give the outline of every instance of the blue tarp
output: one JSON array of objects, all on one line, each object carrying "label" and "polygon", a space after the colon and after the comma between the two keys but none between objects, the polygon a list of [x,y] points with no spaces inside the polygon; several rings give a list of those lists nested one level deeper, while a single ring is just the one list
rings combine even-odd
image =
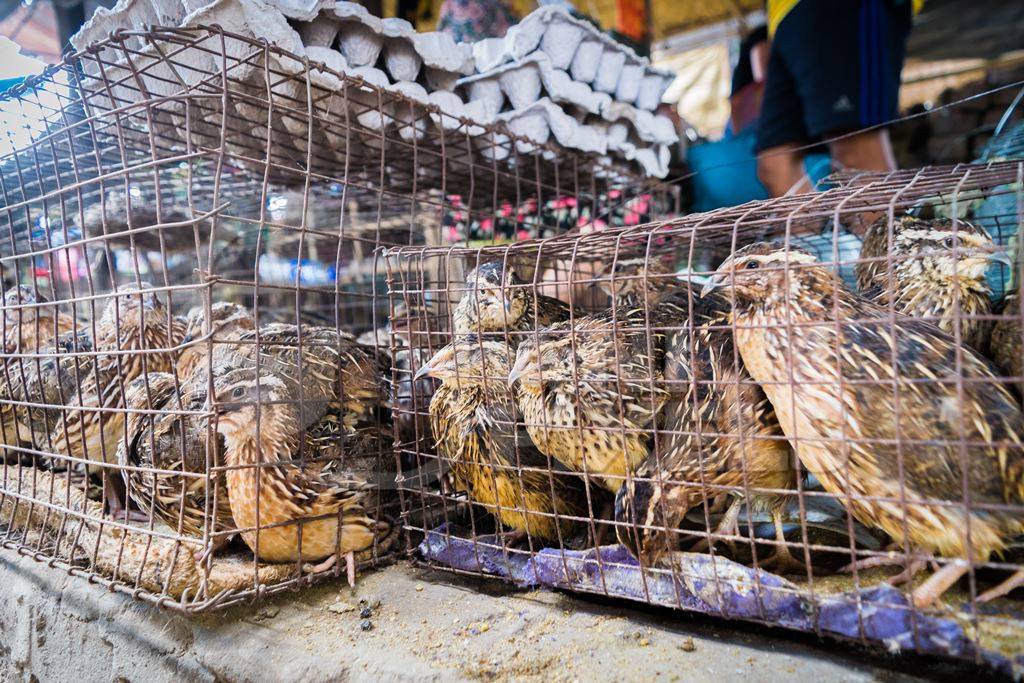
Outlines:
[{"label": "blue tarp", "polygon": [[809,590],[774,574],[705,553],[676,553],[674,570],[642,571],[637,561],[620,544],[585,550],[542,549],[537,552],[507,551],[495,536],[482,536],[475,541],[449,533],[445,525],[428,533],[419,547],[420,554],[431,563],[502,578],[524,588],[548,587],[595,593],[726,617],[760,621],[787,628],[874,643],[893,651],[903,650],[972,660],[977,655],[984,663],[1004,673],[1019,676],[1024,669],[1024,653],[1007,654],[978,648],[964,628],[970,628],[970,614],[953,612],[947,616],[926,614],[913,610],[904,592],[885,583],[848,592],[823,593],[820,587],[813,596]]}]

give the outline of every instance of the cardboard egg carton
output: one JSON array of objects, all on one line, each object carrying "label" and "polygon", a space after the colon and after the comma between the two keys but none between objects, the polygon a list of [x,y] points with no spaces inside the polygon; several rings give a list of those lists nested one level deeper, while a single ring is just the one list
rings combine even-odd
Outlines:
[{"label": "cardboard egg carton", "polygon": [[[226,31],[272,44],[294,54],[296,58],[270,52],[268,68],[297,78],[272,77],[269,95],[276,111],[268,115],[264,61],[245,60],[253,46],[240,41],[226,41],[233,92],[244,95],[230,100],[227,115],[249,120],[246,138],[257,141],[271,125],[283,146],[303,154],[309,150],[309,117],[299,115],[307,100],[305,77],[307,59],[313,101],[333,112],[340,112],[338,93],[344,90],[338,73],[360,79],[368,88],[349,87],[344,96],[359,124],[375,132],[395,127],[400,140],[422,139],[430,122],[438,130],[458,129],[461,118],[484,114],[451,92],[458,78],[472,71],[471,47],[456,43],[445,33],[417,33],[407,21],[375,18],[359,5],[331,0],[286,0],[271,4],[258,0],[223,0],[177,3],[154,0],[123,0],[110,10],[101,8],[71,41],[80,49],[106,38],[111,32],[150,22],[182,28],[220,26]],[[180,51],[173,69],[160,52],[141,40],[132,45],[131,66],[124,60],[105,60],[103,78],[108,81],[124,81],[125,87],[115,85],[107,102],[96,102],[112,110],[117,103],[182,93],[220,71],[223,58],[214,50]],[[426,107],[443,107],[444,113],[415,111],[416,107],[396,105],[395,98],[379,98],[374,87],[395,93]],[[315,120],[312,139],[326,139],[333,145],[342,141],[342,133]],[[220,120],[190,121],[191,131],[214,136],[220,133]],[[183,112],[172,116],[167,134],[185,124]],[[226,140],[229,149],[241,153],[238,140]],[[351,150],[344,144],[337,152],[340,157]],[[173,101],[162,108],[174,111]]]},{"label": "cardboard egg carton", "polygon": [[[187,123],[192,135],[215,146],[226,123],[225,146],[245,164],[260,165],[267,137],[272,133],[275,152],[302,164],[340,163],[363,147],[379,150],[393,140],[407,143],[461,129],[473,137],[488,135],[477,147],[493,158],[510,157],[510,139],[484,127],[496,123],[512,135],[527,135],[531,141],[516,140],[515,151],[554,154],[543,146],[551,138],[562,147],[600,155],[611,152],[625,159],[619,147],[610,150],[602,130],[584,120],[617,110],[610,96],[572,79],[565,70],[554,68],[549,54],[539,50],[484,77],[469,76],[473,69],[472,49],[440,33],[417,33],[407,21],[375,18],[360,5],[332,0],[189,0],[177,4],[160,0],[123,0],[111,10],[100,10],[72,40],[76,48],[84,48],[117,30],[139,25],[140,19],[182,28],[220,26],[227,32],[279,47],[290,54],[270,51],[258,60],[252,59],[252,43],[224,40],[232,91],[222,115],[188,116],[178,100],[165,101],[151,125],[169,137],[180,137]],[[179,51],[172,66],[158,48],[140,38],[132,47],[131,62],[104,59],[103,79],[116,82],[104,104],[111,109],[143,98],[174,96],[186,92],[222,70],[221,41],[206,40],[208,49]],[[649,114],[625,116],[638,130],[630,130],[631,139],[649,140]],[[352,135],[344,123],[352,119],[369,134]],[[358,79],[346,88],[340,75]],[[308,102],[314,103],[316,116],[308,116]],[[647,174],[657,168],[640,164]],[[264,67],[274,72],[268,80]]]},{"label": "cardboard egg carton", "polygon": [[[273,44],[294,51],[296,46],[333,48],[339,50],[350,67],[376,67],[379,61],[392,82],[417,81],[422,73],[428,90],[442,89],[453,90],[456,79],[473,72],[472,47],[468,44],[456,43],[448,34],[436,32],[418,33],[408,21],[396,18],[381,19],[372,15],[361,5],[333,0],[287,0],[223,3],[207,0],[186,0],[182,2],[167,0],[123,0],[111,9],[101,7],[71,40],[77,50],[103,39],[112,31],[150,25],[185,27],[198,25],[200,17],[216,15],[228,22],[223,27],[234,26],[241,29],[240,33],[267,40]],[[243,17],[249,23],[240,27],[235,19]],[[291,32],[284,30],[280,18],[292,28]],[[141,38],[131,47],[144,48]]]},{"label": "cardboard egg carton", "polygon": [[[512,131],[542,144],[552,137],[562,146],[587,153],[610,154],[617,158],[637,162],[647,176],[664,177],[667,173],[667,147],[679,141],[670,120],[626,102],[615,101],[606,93],[596,91],[588,84],[573,80],[567,71],[555,68],[549,53],[537,50],[519,59],[505,62],[487,71],[460,79],[458,83],[469,103],[476,105],[486,118],[504,121]],[[538,147],[519,141],[515,149],[524,153]]]},{"label": "cardboard egg carton", "polygon": [[562,6],[546,6],[537,9],[508,31],[505,37],[482,40],[473,46],[474,65],[478,73],[487,73],[509,62],[515,62],[538,50],[548,56],[552,68],[568,72],[574,81],[588,85],[596,92],[607,94],[617,101],[630,103],[643,110],[654,111],[674,77],[673,73],[652,67],[648,59],[603,33],[590,23],[574,17]]},{"label": "cardboard egg carton", "polygon": [[301,22],[298,27],[300,35],[318,41],[314,43],[303,40],[305,45],[337,46],[351,67],[374,67],[382,55],[384,69],[394,82],[416,82],[422,69],[427,90],[452,90],[457,79],[473,72],[472,50],[470,44],[456,43],[447,33],[433,32],[420,33],[406,20],[395,18],[381,19],[370,14],[363,6],[350,2],[336,2],[332,0],[309,0],[307,10],[301,14],[289,10],[286,3],[281,5],[282,11],[291,19]]}]

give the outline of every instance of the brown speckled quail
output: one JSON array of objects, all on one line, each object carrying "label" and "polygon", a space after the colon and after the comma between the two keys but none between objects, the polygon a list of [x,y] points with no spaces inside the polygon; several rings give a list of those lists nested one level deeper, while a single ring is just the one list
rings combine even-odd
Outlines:
[{"label": "brown speckled quail", "polygon": [[[703,292],[719,289],[736,302],[732,313],[737,347],[751,376],[762,385],[801,463],[863,524],[884,530],[898,546],[951,560],[913,592],[918,607],[931,604],[968,571],[968,548],[972,562],[984,562],[1003,551],[1009,538],[1024,531],[1024,514],[985,505],[1020,505],[1024,498],[1024,463],[1020,439],[1024,423],[1018,404],[996,379],[985,360],[931,324],[897,314],[893,330],[890,310],[847,291],[837,276],[801,250],[761,242],[742,248],[722,264]],[[985,601],[1024,583],[1023,570],[978,598]],[[904,570],[908,578],[925,563],[914,558]],[[955,503],[963,500],[965,485],[971,494],[971,510]],[[954,382],[957,371],[966,381]]]},{"label": "brown speckled quail", "polygon": [[660,340],[649,340],[645,320],[634,311],[619,310],[578,317],[571,326],[568,322],[553,325],[527,337],[519,346],[515,363],[509,377],[509,384],[515,390],[527,430],[539,450],[615,494],[628,474],[647,458],[652,434],[668,395],[663,385]]},{"label": "brown speckled quail", "polygon": [[905,215],[894,218],[892,226],[892,282],[890,287],[887,257],[889,253],[888,220],[884,215],[870,226],[865,236],[859,260],[855,267],[858,289],[863,296],[882,306],[892,305],[897,312],[924,319],[950,334],[954,334],[954,318],[960,319],[960,342],[985,353],[991,322],[986,318],[991,312],[991,290],[985,277],[992,259],[1009,263],[1008,258],[983,227],[964,221],[957,221],[956,226],[948,219],[923,219]]},{"label": "brown speckled quail", "polygon": [[177,369],[179,377],[183,379],[191,377],[200,365],[206,362],[207,358],[216,344],[237,339],[241,334],[255,329],[255,319],[247,308],[239,304],[227,302],[216,302],[210,306],[210,319],[207,323],[206,309],[204,305],[193,307],[185,317],[185,331],[182,343],[185,347],[178,356]]},{"label": "brown speckled quail", "polygon": [[513,347],[518,346],[533,331],[555,323],[568,320],[570,316],[570,306],[561,300],[536,293],[517,276],[513,268],[497,261],[480,265],[467,274],[461,298],[452,315],[455,334],[485,333],[501,333],[501,337]]},{"label": "brown speckled quail", "polygon": [[511,531],[511,541],[520,540],[528,535],[542,542],[566,541],[576,533],[577,518],[586,515],[586,503],[580,480],[539,452],[522,427],[515,427],[520,418],[515,401],[509,394],[507,378],[512,366],[513,352],[504,341],[484,340],[475,335],[467,335],[442,348],[420,370],[416,377],[430,376],[442,380],[429,405],[432,430],[440,455],[446,458],[458,489],[466,491],[471,502],[481,505]]},{"label": "brown speckled quail", "polygon": [[216,431],[223,437],[228,497],[234,522],[242,538],[262,562],[323,562],[307,569],[314,572],[330,569],[339,557],[346,557],[350,584],[355,580],[354,553],[368,548],[391,531],[391,524],[368,517],[363,500],[366,481],[322,478],[318,455],[302,442],[304,416],[298,408],[305,388],[295,377],[266,368],[257,372],[254,364],[243,364],[215,377],[213,410],[216,414]]},{"label": "brown speckled quail", "polygon": [[616,504],[617,531],[620,541],[651,566],[677,547],[676,530],[689,509],[728,490],[734,499],[715,534],[737,534],[738,515],[745,500],[754,513],[763,510],[771,514],[776,528],[777,554],[761,564],[782,570],[797,567],[784,540],[781,516],[788,497],[779,492],[794,488],[796,473],[792,454],[765,393],[754,383],[734,352],[733,334],[728,325],[730,301],[714,294],[701,298],[684,285],[666,285],[647,285],[654,326],[665,329],[664,377],[670,395],[664,409],[662,433],[656,448],[618,492]]},{"label": "brown speckled quail", "polygon": [[[151,514],[180,534],[200,538],[213,533],[212,547],[216,548],[231,538],[224,533],[234,528],[223,473],[211,476],[215,485],[213,490],[207,488],[208,457],[210,467],[222,465],[223,444],[202,414],[207,404],[207,383],[204,378],[180,384],[173,374],[160,372],[138,377],[126,389],[126,407],[136,412],[129,413],[126,422],[127,435],[118,445],[119,464],[141,469],[124,471],[129,496],[146,515]],[[190,411],[196,414],[183,414],[169,411]]]},{"label": "brown speckled quail", "polygon": [[[48,299],[29,286],[21,285],[8,290],[3,296],[3,349],[5,354],[36,354],[54,350],[56,340],[74,329],[74,319],[48,304]],[[30,382],[37,381],[37,374],[45,364],[44,359],[14,356],[3,361],[0,367],[0,399],[7,401],[25,401],[26,387]],[[27,409],[5,402],[0,405],[0,444],[16,447],[31,441],[31,431],[28,427]],[[13,462],[21,459],[17,451],[4,449],[2,459]]]},{"label": "brown speckled quail", "polygon": [[[131,381],[147,372],[171,372],[176,360],[174,349],[184,335],[184,330],[169,314],[162,300],[148,285],[122,287],[111,299],[96,327],[96,337],[92,344],[98,355],[55,357],[25,390],[29,401],[47,405],[26,410],[26,427],[32,430],[34,444],[52,453],[102,463],[116,463],[118,444],[124,433],[124,391]],[[113,513],[123,511],[124,502],[119,491],[106,468],[102,468],[108,508]]]},{"label": "brown speckled quail", "polygon": [[[1015,289],[1006,295],[999,313],[1000,317],[993,326],[989,341],[989,350],[990,356],[1006,377],[1019,378],[1024,370],[1024,354],[1022,354],[1022,331],[1021,322],[1023,314],[1021,308],[1021,304],[1019,290]],[[1021,396],[1021,385],[1014,383],[1014,388]]]},{"label": "brown speckled quail", "polygon": [[345,428],[353,432],[360,425],[379,423],[381,411],[387,400],[387,391],[382,369],[373,356],[372,350],[358,343],[352,335],[331,328],[281,323],[272,323],[251,331],[241,333],[235,341],[217,345],[213,355],[213,366],[220,368],[230,367],[240,362],[256,362],[258,354],[261,369],[298,378],[303,387],[302,427],[306,428],[319,420],[331,410],[338,410],[342,416]]}]

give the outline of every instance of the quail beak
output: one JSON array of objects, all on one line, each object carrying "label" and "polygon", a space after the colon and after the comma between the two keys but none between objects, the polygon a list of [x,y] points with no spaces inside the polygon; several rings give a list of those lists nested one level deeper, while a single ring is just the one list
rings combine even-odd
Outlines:
[{"label": "quail beak", "polygon": [[419,380],[426,377],[432,377],[434,369],[429,362],[419,368],[412,379]]},{"label": "quail beak", "polygon": [[700,295],[702,298],[714,291],[723,287],[726,282],[726,278],[724,274],[716,273],[709,277],[700,291]]},{"label": "quail beak", "polygon": [[973,247],[960,262],[960,271],[978,276],[992,264],[997,262],[1012,270],[1015,266],[1007,247],[999,245]]},{"label": "quail beak", "polygon": [[528,362],[526,355],[517,357],[508,377],[508,385],[511,389],[520,380],[525,373]]},{"label": "quail beak", "polygon": [[1004,265],[1013,271],[1014,263],[1007,247],[1000,245],[993,245],[991,253],[987,256],[990,261],[999,263]]},{"label": "quail beak", "polygon": [[226,402],[216,402],[207,397],[202,410],[207,413],[212,413],[218,416],[224,416],[231,412],[233,408],[237,408],[240,405],[236,403]]},{"label": "quail beak", "polygon": [[426,377],[433,377],[438,379],[442,379],[441,369],[454,358],[454,353],[449,348],[445,348],[437,353],[418,369],[412,380],[419,380]]}]

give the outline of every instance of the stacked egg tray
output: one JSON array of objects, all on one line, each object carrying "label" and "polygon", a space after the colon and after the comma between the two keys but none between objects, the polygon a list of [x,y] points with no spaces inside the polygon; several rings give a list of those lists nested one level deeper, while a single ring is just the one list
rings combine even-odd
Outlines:
[{"label": "stacked egg tray", "polygon": [[676,191],[625,166],[571,150],[544,155],[519,153],[516,145],[526,141],[496,124],[480,124],[465,116],[454,117],[436,103],[426,105],[401,92],[391,90],[251,37],[247,28],[265,20],[298,37],[282,15],[264,13],[240,21],[227,11],[250,0],[222,0],[201,10],[211,23],[187,28],[156,27],[116,31],[10,94],[29,101],[39,92],[90,112],[90,121],[75,123],[76,133],[89,145],[112,149],[127,146],[156,157],[208,158],[212,167],[225,157],[252,182],[294,187],[310,184],[344,187],[348,197],[388,198],[388,210],[430,206],[439,214],[468,209],[476,220],[495,216],[502,203],[517,204],[531,197],[542,203],[569,195],[586,204],[602,196],[674,195]]},{"label": "stacked egg tray", "polygon": [[[473,45],[456,43],[444,32],[419,33],[406,20],[377,18],[355,3],[326,0],[265,3],[260,0],[222,0],[176,3],[159,0],[123,0],[111,10],[101,9],[71,41],[76,48],[94,47],[110,35],[138,33],[126,45],[137,51],[128,58],[109,56],[102,71],[86,69],[86,76],[123,82],[109,91],[110,99],[120,105],[147,97],[169,97],[210,87],[221,74],[250,96],[234,100],[228,113],[246,134],[226,141],[241,152],[247,149],[258,167],[258,156],[252,148],[267,136],[259,124],[271,123],[278,146],[289,150],[298,162],[311,155],[310,168],[334,167],[350,163],[358,150],[368,159],[381,156],[391,137],[403,151],[444,147],[462,163],[502,164],[503,170],[529,163],[522,155],[543,154],[550,160],[577,154],[591,160],[598,175],[620,181],[665,176],[664,152],[619,154],[613,162],[604,138],[563,117],[547,128],[519,123],[520,118],[535,119],[545,106],[532,97],[533,110],[515,115],[500,111],[491,98],[472,98],[462,80],[478,76]],[[225,49],[238,62],[225,70],[212,53],[214,49],[165,52],[134,27],[159,25],[171,33],[210,26],[233,38]],[[608,127],[619,121],[642,120],[621,138],[667,141],[672,123],[631,107],[625,112],[607,108]],[[366,131],[355,141],[340,132],[330,119],[350,120]],[[183,114],[159,125],[167,136],[182,128]],[[243,40],[273,47],[257,58]],[[556,85],[557,75],[548,88],[549,95],[564,98],[570,91]],[[327,120],[306,124],[307,109]],[[145,94],[133,92],[141,81]],[[174,56],[175,66],[161,64]]]},{"label": "stacked egg tray", "polygon": [[[636,162],[648,176],[666,177],[671,145],[679,141],[671,120],[652,114],[675,75],[652,67],[648,59],[599,31],[593,24],[574,17],[565,7],[553,5],[539,8],[510,29],[505,37],[485,39],[472,45],[476,73],[459,81],[471,104],[481,103],[488,115],[506,122],[512,131],[542,142],[552,137],[565,147]],[[522,152],[530,148],[519,145]]]},{"label": "stacked egg tray", "polygon": [[[889,585],[890,570],[876,567],[845,573],[840,568],[862,553],[886,554],[887,538],[848,516],[839,498],[825,493],[810,479],[794,493],[783,514],[785,534],[796,558],[811,558],[811,566],[780,574],[768,569],[765,560],[777,541],[770,513],[744,506],[732,548],[720,541],[712,551],[690,548],[723,518],[709,503],[691,508],[680,527],[688,531],[671,559],[652,566],[615,541],[624,521],[613,521],[600,498],[589,499],[583,512],[555,511],[554,515],[590,529],[575,535],[560,531],[557,540],[531,534],[514,542],[495,520],[493,503],[476,501],[458,486],[438,484],[434,471],[445,471],[454,456],[425,440],[396,442],[398,453],[421,464],[424,473],[406,472],[400,490],[415,551],[422,564],[456,573],[497,578],[523,588],[541,587],[615,598],[806,632],[885,650],[967,660],[1018,678],[1024,669],[1024,621],[1018,597],[975,602],[975,585],[956,587],[928,608],[916,607],[906,585]],[[783,232],[796,244],[799,234],[820,233],[819,260],[832,261],[834,232],[821,226],[866,211],[894,213],[933,211],[938,217],[954,214],[987,227],[997,244],[1012,245],[1020,223],[1020,163],[1002,162],[836,177],[828,191],[756,202],[672,220],[505,246],[473,248],[396,247],[386,251],[392,311],[411,311],[416,302],[432,301],[431,310],[409,318],[393,336],[393,344],[408,344],[405,329],[420,330],[420,367],[452,341],[456,307],[472,286],[467,273],[483,262],[515,268],[520,280],[506,287],[550,295],[572,293],[581,313],[604,311],[610,306],[607,286],[619,264],[674,263],[675,276],[698,286],[735,249]],[[1021,566],[1021,538],[1011,538],[1005,555],[990,560],[1000,571],[979,564],[977,594]],[[524,473],[545,468],[522,454],[532,438],[522,415],[514,417],[518,451],[511,465],[488,453],[495,470]],[[429,435],[430,393],[407,405],[405,418],[418,418]],[[564,338],[531,329],[518,333],[524,344]],[[493,377],[470,360],[460,360],[468,377]],[[578,348],[593,337],[564,332]],[[416,366],[392,370],[399,378],[416,373]],[[545,405],[558,405],[565,395],[554,393]],[[492,380],[504,388],[509,378],[498,373]],[[670,437],[657,426],[653,442]],[[708,426],[709,440],[723,427]],[[500,504],[520,511],[519,504],[502,500]]]}]

